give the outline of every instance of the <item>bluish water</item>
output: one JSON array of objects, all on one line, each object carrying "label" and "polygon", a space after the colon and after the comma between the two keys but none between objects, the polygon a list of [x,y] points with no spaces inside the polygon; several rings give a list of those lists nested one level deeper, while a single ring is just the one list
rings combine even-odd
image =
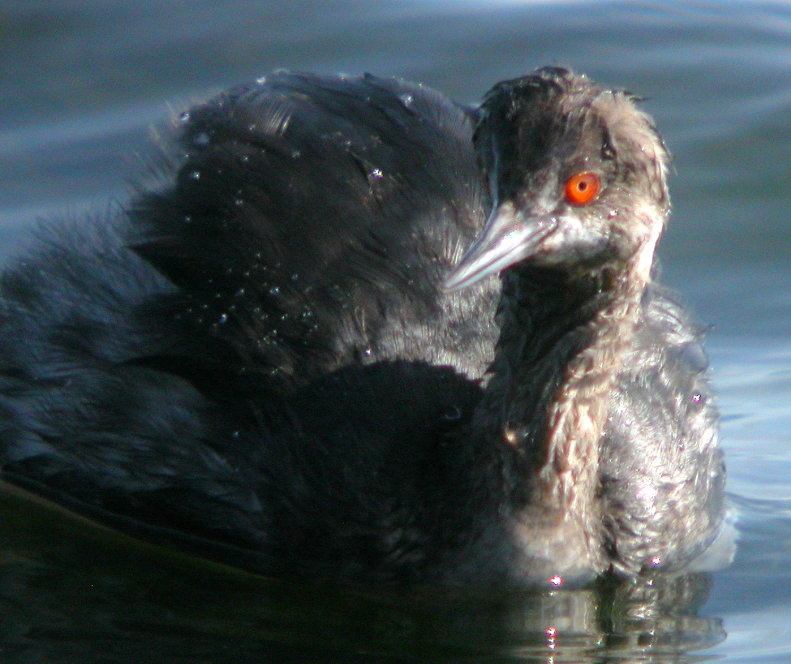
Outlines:
[{"label": "bluish water", "polygon": [[[675,157],[674,216],[661,250],[665,277],[711,326],[708,343],[723,417],[722,429],[740,541],[734,565],[711,575],[605,591],[468,599],[417,592],[390,595],[273,583],[167,552],[92,527],[10,492],[0,494],[0,659],[5,662],[388,661],[681,662],[716,658],[731,662],[791,662],[791,224],[791,7],[781,3],[546,3],[474,1],[306,2],[75,0],[5,1],[0,9],[0,257],[6,261],[38,217],[78,215],[127,196],[127,180],[139,172],[151,126],[161,131],[175,112],[221,88],[279,68],[393,74],[425,82],[461,100],[473,101],[494,82],[548,63],[570,64],[602,82],[641,93]],[[554,641],[544,630],[551,626],[559,631]]]}]

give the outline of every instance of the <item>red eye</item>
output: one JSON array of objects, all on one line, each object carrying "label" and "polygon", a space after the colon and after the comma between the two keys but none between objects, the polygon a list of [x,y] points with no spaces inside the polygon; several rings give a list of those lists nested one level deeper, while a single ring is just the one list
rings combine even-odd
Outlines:
[{"label": "red eye", "polygon": [[565,185],[565,195],[568,202],[574,205],[581,206],[587,205],[596,197],[600,190],[600,182],[599,178],[596,174],[589,172],[582,172],[574,175],[569,178]]}]

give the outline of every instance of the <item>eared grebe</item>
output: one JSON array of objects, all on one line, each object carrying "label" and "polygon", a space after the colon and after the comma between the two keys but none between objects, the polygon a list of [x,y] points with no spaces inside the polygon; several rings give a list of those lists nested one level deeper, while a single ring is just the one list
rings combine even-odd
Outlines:
[{"label": "eared grebe", "polygon": [[[4,478],[105,522],[260,572],[354,580],[535,584],[560,579],[583,582],[609,570],[631,576],[646,567],[686,565],[716,538],[722,521],[724,473],[699,334],[678,305],[650,281],[654,251],[669,212],[665,149],[650,120],[626,93],[605,89],[568,70],[549,68],[493,87],[478,110],[464,109],[424,86],[393,80],[280,73],[226,93],[183,115],[180,140],[128,209],[107,220],[45,228],[31,253],[2,276],[0,355],[0,453]],[[449,275],[484,222],[487,207],[492,210],[482,236]],[[504,270],[502,281],[481,278]]]}]

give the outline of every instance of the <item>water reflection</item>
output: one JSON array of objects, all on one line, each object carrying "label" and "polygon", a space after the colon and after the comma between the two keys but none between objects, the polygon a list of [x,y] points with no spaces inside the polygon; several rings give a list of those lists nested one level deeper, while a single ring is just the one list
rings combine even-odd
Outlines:
[{"label": "water reflection", "polygon": [[720,619],[698,615],[710,589],[710,577],[703,574],[637,580],[621,584],[605,583],[592,589],[484,595],[423,589],[393,591],[351,590],[267,580],[139,542],[89,523],[15,489],[4,487],[0,491],[0,642],[4,643],[3,661],[114,662],[202,661],[267,662],[300,661],[357,662],[426,661],[629,662],[682,662],[705,659],[699,651],[726,638]]}]

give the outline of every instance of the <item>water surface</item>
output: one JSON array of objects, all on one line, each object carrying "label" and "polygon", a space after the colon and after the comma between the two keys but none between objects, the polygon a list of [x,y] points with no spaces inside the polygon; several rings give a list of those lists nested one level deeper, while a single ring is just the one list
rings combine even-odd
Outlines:
[{"label": "water surface", "polygon": [[494,82],[545,64],[571,65],[604,83],[625,87],[643,96],[674,155],[673,219],[661,249],[665,280],[678,289],[710,328],[708,344],[721,408],[731,499],[737,514],[740,543],[734,565],[719,572],[575,592],[557,591],[536,596],[456,597],[426,590],[386,594],[368,589],[346,590],[272,582],[158,549],[85,524],[15,492],[0,492],[0,654],[8,662],[308,661],[669,661],[791,662],[791,226],[787,219],[791,204],[791,9],[780,3],[548,3],[463,1],[290,3],[198,0],[142,3],[131,0],[5,1],[0,12],[0,214],[0,261],[10,260],[38,218],[55,219],[99,212],[128,195],[128,181],[143,170],[149,134],[166,131],[169,118],[215,91],[280,68],[402,76],[427,83],[463,101],[474,101]]}]

